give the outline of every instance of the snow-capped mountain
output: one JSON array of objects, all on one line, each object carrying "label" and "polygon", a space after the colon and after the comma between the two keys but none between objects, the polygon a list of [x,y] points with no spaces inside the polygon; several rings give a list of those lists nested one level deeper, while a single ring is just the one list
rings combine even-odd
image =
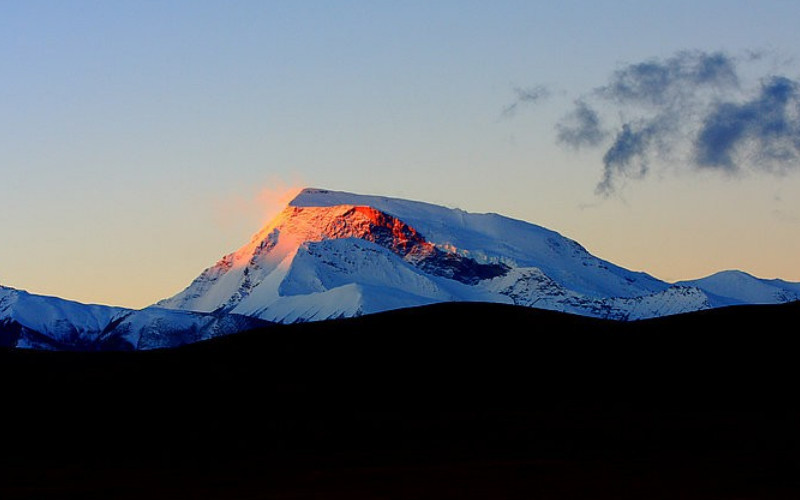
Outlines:
[{"label": "snow-capped mountain", "polygon": [[240,316],[220,314],[216,315],[151,307],[140,310],[134,310],[117,307],[84,304],[59,298],[32,294],[21,290],[0,286],[0,345],[13,347],[66,350],[145,349],[176,346],[265,325],[263,321]]},{"label": "snow-capped mountain", "polygon": [[495,214],[476,214],[421,202],[306,188],[248,243],[201,273],[183,292],[142,310],[79,303],[0,286],[0,345],[50,349],[148,349],[180,345],[278,322],[312,321],[354,316],[441,302],[460,301],[499,302],[617,320],[636,320],[737,304],[771,304],[800,300],[800,283],[760,279],[740,271],[724,271],[705,278],[671,284],[644,273],[630,271],[596,257],[574,241],[543,227]]},{"label": "snow-capped mountain", "polygon": [[742,271],[730,270],[716,273],[700,279],[683,281],[676,284],[700,288],[708,295],[711,305],[715,307],[745,304],[770,304],[790,302],[800,300],[800,284],[777,279],[760,279]]},{"label": "snow-capped mountain", "polygon": [[[725,295],[712,279],[671,284],[644,273],[630,271],[592,255],[578,243],[543,227],[495,214],[477,214],[420,202],[307,188],[245,245],[201,273],[185,290],[156,304],[163,308],[208,312],[227,312],[279,322],[309,321],[352,316],[445,301],[483,301],[509,303],[610,319],[633,320],[699,310],[722,305],[751,302],[751,295]],[[788,294],[772,296],[772,302],[792,300]],[[754,285],[763,286],[765,281],[751,277]]]}]

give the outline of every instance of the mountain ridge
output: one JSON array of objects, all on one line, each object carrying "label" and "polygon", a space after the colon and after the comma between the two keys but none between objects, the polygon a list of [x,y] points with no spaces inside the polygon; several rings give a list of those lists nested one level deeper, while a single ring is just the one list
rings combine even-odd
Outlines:
[{"label": "mountain ridge", "polygon": [[270,323],[320,321],[447,302],[482,302],[512,304],[605,319],[631,321],[735,305],[780,303],[800,300],[800,283],[761,279],[740,271],[723,271],[704,278],[668,283],[643,272],[631,271],[590,254],[581,244],[547,228],[493,213],[478,214],[418,201],[306,187],[242,247],[227,254],[203,272],[182,291],[141,310],[78,303],[0,286],[0,323],[4,323],[3,345],[51,349],[147,349],[175,346]]},{"label": "mountain ridge", "polygon": [[38,295],[0,285],[0,344],[22,348],[53,350],[133,350],[175,346],[266,325],[265,321],[236,315],[218,315],[150,307],[138,310],[94,304],[85,304],[56,297]]},{"label": "mountain ridge", "polygon": [[[312,321],[446,301],[486,301],[524,305],[612,319],[632,320],[748,302],[725,294],[707,292],[703,280],[668,283],[643,272],[630,271],[589,253],[581,244],[547,228],[493,213],[477,214],[423,202],[306,187],[246,245],[222,258],[180,293],[156,303],[159,307],[207,311],[224,310],[277,322]],[[788,290],[766,303],[800,299],[800,287],[798,293]],[[753,277],[752,286],[763,286],[764,282]]]}]

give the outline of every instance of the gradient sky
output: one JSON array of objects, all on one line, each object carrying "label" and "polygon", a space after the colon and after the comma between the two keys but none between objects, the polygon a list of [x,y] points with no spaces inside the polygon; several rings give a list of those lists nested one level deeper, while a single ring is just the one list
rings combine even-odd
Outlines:
[{"label": "gradient sky", "polygon": [[[600,258],[671,281],[700,277],[724,269],[739,268],[761,277],[800,281],[800,106],[799,1],[676,1],[664,2],[618,1],[328,1],[24,1],[0,3],[0,284],[86,302],[142,307],[178,292],[216,259],[244,244],[279,207],[286,190],[308,186],[421,200],[477,212],[495,212],[543,225],[576,240]],[[702,79],[698,67],[702,61],[721,61],[735,79]],[[577,103],[601,120],[592,137]],[[642,80],[645,70],[655,70],[659,80]],[[766,124],[760,117],[782,115]]]}]

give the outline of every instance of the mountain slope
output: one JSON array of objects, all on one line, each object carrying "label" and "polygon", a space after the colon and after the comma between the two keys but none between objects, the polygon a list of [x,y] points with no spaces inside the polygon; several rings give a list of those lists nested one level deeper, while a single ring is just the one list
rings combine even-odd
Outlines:
[{"label": "mountain slope", "polygon": [[593,256],[578,243],[546,228],[494,214],[476,214],[420,202],[306,188],[247,244],[206,270],[181,293],[157,303],[159,307],[207,312],[224,311],[281,322],[307,321],[351,316],[439,302],[468,301],[511,303],[604,318],[629,320],[710,308],[706,295],[697,288],[673,286],[644,273],[633,272]]},{"label": "mountain slope", "polygon": [[291,323],[349,317],[446,302],[474,302],[512,304],[613,320],[638,320],[731,305],[783,303],[800,299],[800,283],[759,279],[739,271],[726,271],[702,279],[669,284],[644,273],[630,271],[589,254],[581,245],[550,230],[495,214],[475,214],[420,202],[306,188],[245,245],[207,269],[183,291],[148,308],[137,311],[40,296],[0,286],[0,345],[58,350],[149,349],[181,345],[241,331],[270,322]]},{"label": "mountain slope", "polygon": [[234,315],[215,315],[186,311],[171,310],[153,307],[137,310],[100,305],[84,304],[55,297],[37,295],[0,285],[0,345],[25,348],[64,350],[123,350],[173,347],[265,325],[265,322],[252,318]]},{"label": "mountain slope", "polygon": [[678,283],[679,285],[696,287],[703,290],[709,295],[711,302],[714,306],[722,306],[744,304],[775,304],[796,301],[800,300],[800,283],[793,283],[778,279],[769,280],[757,278],[745,272],[732,270],[717,273],[700,279],[683,281]]},{"label": "mountain slope", "polygon": [[644,273],[632,272],[591,255],[580,244],[546,228],[495,214],[476,214],[420,202],[383,197],[359,195],[316,189],[306,189],[290,202],[290,207],[329,207],[339,205],[355,205],[371,207],[394,216],[415,228],[430,242],[440,248],[484,262],[500,262],[513,267],[536,267],[553,279],[575,292],[592,297],[623,296],[636,296],[665,290],[668,285]]}]

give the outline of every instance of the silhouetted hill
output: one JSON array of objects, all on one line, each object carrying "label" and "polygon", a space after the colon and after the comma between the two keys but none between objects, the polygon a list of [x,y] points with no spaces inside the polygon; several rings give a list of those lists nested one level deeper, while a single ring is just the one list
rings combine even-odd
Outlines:
[{"label": "silhouetted hill", "polygon": [[86,498],[526,498],[675,498],[795,498],[800,491],[800,404],[795,396],[798,376],[796,327],[800,304],[734,307],[637,322],[621,323],[498,304],[452,303],[401,310],[344,320],[270,327],[168,350],[96,353],[1,350],[0,373],[4,381],[3,480],[0,492],[4,498],[38,498],[53,489]]}]

